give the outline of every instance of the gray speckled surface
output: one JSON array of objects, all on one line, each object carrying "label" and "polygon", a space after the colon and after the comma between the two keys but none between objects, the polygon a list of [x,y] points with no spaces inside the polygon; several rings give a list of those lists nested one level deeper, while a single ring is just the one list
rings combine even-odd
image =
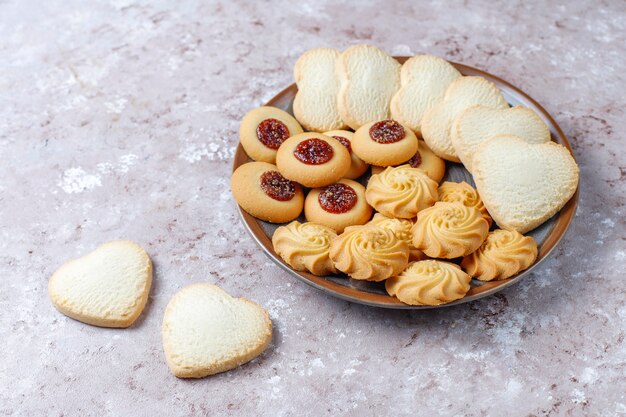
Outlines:
[{"label": "gray speckled surface", "polygon": [[[323,2],[180,2],[117,0],[108,2],[0,0],[0,337],[0,415],[38,416],[269,415],[465,415],[469,416],[626,415],[626,287],[623,274],[626,257],[626,162],[624,92],[626,88],[626,3],[622,2],[509,2],[496,8],[491,1],[408,4]],[[487,70],[521,87],[549,110],[572,141],[581,170],[581,202],[575,222],[557,253],[529,278],[495,296],[467,305],[432,312],[403,312],[372,309],[331,298],[295,280],[269,262],[243,230],[227,187],[240,117],[291,82],[291,67],[299,54],[310,47],[330,45],[340,48],[369,41],[397,54],[425,51]],[[214,282],[234,294],[252,298],[269,309],[276,328],[273,346],[258,360],[228,373],[197,381],[178,380],[169,373],[162,353],[160,333],[161,315],[171,295],[185,284],[200,281]],[[141,243],[154,258],[156,273],[150,303],[138,323],[126,330],[99,329],[68,319],[54,310],[46,295],[47,278],[65,260],[93,249],[99,242],[125,237]]]}]

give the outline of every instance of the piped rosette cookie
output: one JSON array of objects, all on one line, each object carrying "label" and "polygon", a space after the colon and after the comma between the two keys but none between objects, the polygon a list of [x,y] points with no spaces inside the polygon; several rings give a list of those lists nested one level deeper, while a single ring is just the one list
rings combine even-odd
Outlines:
[{"label": "piped rosette cookie", "polygon": [[240,126],[240,141],[242,146],[250,158],[256,161],[268,162],[274,164],[276,160],[277,149],[291,136],[299,134],[303,132],[302,128],[295,118],[288,113],[278,108],[268,106],[264,106],[252,110],[245,115]]},{"label": "piped rosette cookie", "polygon": [[398,239],[405,241],[409,247],[409,260],[413,261],[425,259],[425,255],[419,250],[415,248],[413,244],[411,231],[413,224],[412,220],[405,219],[399,219],[387,217],[380,213],[376,213],[373,218],[369,223],[369,224],[378,226],[392,231]]},{"label": "piped rosette cookie", "polygon": [[[402,165],[407,164],[424,172],[432,179],[438,183],[444,178],[446,168],[444,160],[433,153],[423,140],[418,140],[419,145],[418,149],[412,157],[406,161],[403,161]],[[383,171],[386,167],[376,166],[372,166],[372,174],[377,174]]]},{"label": "piped rosette cookie", "polygon": [[395,296],[404,303],[412,305],[439,305],[447,303],[463,298],[469,290],[471,277],[467,274],[456,264],[435,260],[424,260],[411,263],[401,274],[388,279],[385,283],[385,287],[389,295]]},{"label": "piped rosette cookie", "polygon": [[279,254],[284,261],[297,271],[306,271],[319,276],[336,273],[337,271],[329,257],[330,242],[338,236],[334,230],[326,226],[310,222],[302,223],[294,221],[287,225],[277,228],[272,238],[274,250]]},{"label": "piped rosette cookie", "polygon": [[310,188],[326,186],[335,182],[342,178],[349,170],[351,163],[350,153],[344,145],[336,139],[322,134],[309,132],[290,137],[280,147],[277,153],[276,162],[279,171],[287,178]]},{"label": "piped rosette cookie", "polygon": [[526,269],[534,263],[538,254],[537,244],[533,238],[529,236],[525,236],[516,231],[511,231],[498,229],[490,232],[485,241],[478,250],[463,258],[461,266],[467,273],[473,277],[483,281],[501,280],[509,278]]},{"label": "piped rosette cookie", "polygon": [[473,207],[477,209],[489,224],[490,227],[492,223],[492,219],[485,206],[476,189],[464,181],[460,183],[446,181],[440,185],[438,190],[439,194],[439,201],[446,202],[456,202],[464,205],[468,207]]},{"label": "piped rosette cookie", "polygon": [[397,238],[392,230],[373,225],[347,227],[344,232],[331,242],[330,257],[337,269],[358,280],[382,281],[400,273],[408,265],[409,248],[406,242]]},{"label": "piped rosette cookie", "polygon": [[321,224],[333,228],[337,233],[341,233],[347,226],[360,225],[367,223],[371,219],[372,209],[368,204],[365,197],[365,188],[357,182],[347,179],[343,179],[335,183],[319,188],[313,189],[308,193],[304,205],[305,218],[309,221]]},{"label": "piped rosette cookie", "polygon": [[400,164],[408,160],[418,149],[418,141],[416,136],[411,130],[394,120],[384,120],[380,121],[368,123],[360,127],[355,133],[352,142],[352,148],[354,153],[361,159],[367,163],[379,166],[391,166]]},{"label": "piped rosette cookie", "polygon": [[416,248],[423,251],[428,257],[450,259],[468,255],[478,249],[487,237],[489,230],[488,223],[476,208],[465,206],[459,203],[438,202],[433,206],[421,211],[412,230],[413,243]]},{"label": "piped rosette cookie", "polygon": [[379,212],[388,217],[401,218],[414,218],[422,210],[433,205],[438,200],[438,184],[421,171],[406,165],[396,167],[388,167],[382,172],[371,177],[367,185],[366,194],[367,202]]},{"label": "piped rosette cookie", "polygon": [[344,174],[344,178],[355,179],[364,174],[369,165],[358,157],[352,150],[351,142],[353,141],[354,132],[343,130],[334,130],[323,133],[324,135],[335,138],[346,147],[350,154],[351,158],[351,164],[348,172]]},{"label": "piped rosette cookie", "polygon": [[283,177],[275,165],[263,162],[251,162],[242,165],[236,169],[231,178],[231,188],[234,198],[243,210],[260,219],[274,223],[282,223],[290,221],[298,217],[302,211],[304,202],[304,194],[300,185]]}]

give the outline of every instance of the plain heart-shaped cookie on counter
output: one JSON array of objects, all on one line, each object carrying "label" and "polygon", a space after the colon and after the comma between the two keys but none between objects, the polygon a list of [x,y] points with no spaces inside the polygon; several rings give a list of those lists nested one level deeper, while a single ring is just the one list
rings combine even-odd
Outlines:
[{"label": "plain heart-shaped cookie on counter", "polygon": [[138,317],[146,304],[152,280],[152,262],[143,248],[131,241],[112,241],[101,245],[94,251],[80,258],[67,262],[56,271],[51,278],[48,285],[49,295],[55,307],[65,315],[88,324],[104,327],[129,327]]},{"label": "plain heart-shaped cookie on counter", "polygon": [[554,142],[531,144],[518,137],[510,135],[498,135],[481,144],[476,152],[472,163],[474,180],[480,195],[488,211],[500,228],[524,233],[537,227],[558,212],[572,197],[578,187],[579,170],[575,161],[569,151],[564,147]]},{"label": "plain heart-shaped cookie on counter", "polygon": [[272,336],[272,324],[267,312],[257,304],[244,298],[234,298],[218,287],[210,284],[199,283],[188,286],[180,290],[170,301],[164,314],[162,332],[164,349],[167,362],[174,375],[181,378],[199,378],[233,369],[253,359],[262,353],[270,343]]}]

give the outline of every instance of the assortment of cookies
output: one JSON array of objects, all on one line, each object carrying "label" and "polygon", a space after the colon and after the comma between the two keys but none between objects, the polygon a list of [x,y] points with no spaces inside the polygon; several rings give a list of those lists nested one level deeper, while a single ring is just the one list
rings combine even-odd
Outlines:
[{"label": "assortment of cookies", "polygon": [[[275,252],[295,270],[321,275],[342,273],[355,280],[384,281],[387,292],[406,304],[436,305],[460,299],[469,291],[471,278],[483,281],[507,279],[534,264],[539,252],[533,237],[521,235],[544,222],[564,206],[577,189],[578,169],[567,149],[551,141],[549,128],[533,110],[520,106],[510,107],[501,91],[493,82],[478,76],[464,76],[444,59],[428,55],[416,55],[402,64],[372,45],[355,45],[342,52],[327,48],[308,50],[296,62],[294,74],[298,90],[292,107],[295,118],[279,109],[263,107],[250,111],[241,122],[241,144],[252,161],[239,166],[232,175],[231,185],[235,199],[245,211],[262,220],[287,224],[277,228],[272,239]],[[447,164],[461,162],[473,174],[477,189],[465,182],[442,182]],[[305,222],[298,221],[303,211]]]}]

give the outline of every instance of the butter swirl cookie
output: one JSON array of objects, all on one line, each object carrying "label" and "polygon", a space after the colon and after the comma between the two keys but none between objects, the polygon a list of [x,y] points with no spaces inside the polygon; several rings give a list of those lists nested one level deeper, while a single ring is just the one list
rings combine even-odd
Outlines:
[{"label": "butter swirl cookie", "polygon": [[411,229],[413,225],[413,221],[406,219],[398,219],[386,217],[380,213],[376,213],[373,218],[369,223],[370,224],[385,228],[393,231],[397,238],[406,242],[409,247],[409,260],[413,261],[425,259],[425,255],[420,251],[415,248],[412,242],[412,238]]},{"label": "butter swirl cookie", "polygon": [[538,249],[535,240],[531,237],[523,235],[516,231],[510,231],[498,229],[490,233],[485,241],[478,250],[465,257],[461,263],[461,267],[471,276],[483,281],[499,280],[508,278],[526,269],[534,263],[538,254]]},{"label": "butter swirl cookie", "polygon": [[373,225],[347,227],[344,232],[331,242],[330,249],[330,257],[337,269],[358,280],[381,281],[398,274],[408,265],[409,248],[406,242],[397,238],[392,230]]},{"label": "butter swirl cookie", "polygon": [[397,167],[389,167],[379,174],[372,175],[366,189],[366,201],[379,212],[388,217],[401,218],[413,218],[422,210],[433,205],[438,200],[438,184],[421,171],[408,165],[404,165]]},{"label": "butter swirl cookie", "polygon": [[338,236],[334,230],[326,226],[310,222],[302,223],[296,220],[287,225],[277,228],[272,238],[274,250],[279,254],[284,261],[297,271],[308,271],[315,275],[320,276],[338,272],[329,257],[330,242]]},{"label": "butter swirl cookie", "polygon": [[437,202],[434,206],[421,211],[412,230],[414,247],[422,251],[428,256],[434,258],[444,258],[449,259],[467,255],[478,249],[487,237],[489,230],[489,225],[476,208],[465,206],[459,203]]},{"label": "butter swirl cookie", "polygon": [[390,296],[395,296],[404,303],[412,305],[438,305],[448,303],[463,298],[470,288],[471,277],[455,264],[436,260],[425,260],[423,261],[413,262],[400,274],[389,279],[385,283],[385,287]]},{"label": "butter swirl cookie", "polygon": [[439,201],[446,202],[457,202],[469,207],[473,207],[479,210],[481,214],[487,221],[490,227],[492,223],[492,219],[485,206],[476,189],[464,181],[459,183],[446,181],[440,185],[438,189],[439,195]]}]

